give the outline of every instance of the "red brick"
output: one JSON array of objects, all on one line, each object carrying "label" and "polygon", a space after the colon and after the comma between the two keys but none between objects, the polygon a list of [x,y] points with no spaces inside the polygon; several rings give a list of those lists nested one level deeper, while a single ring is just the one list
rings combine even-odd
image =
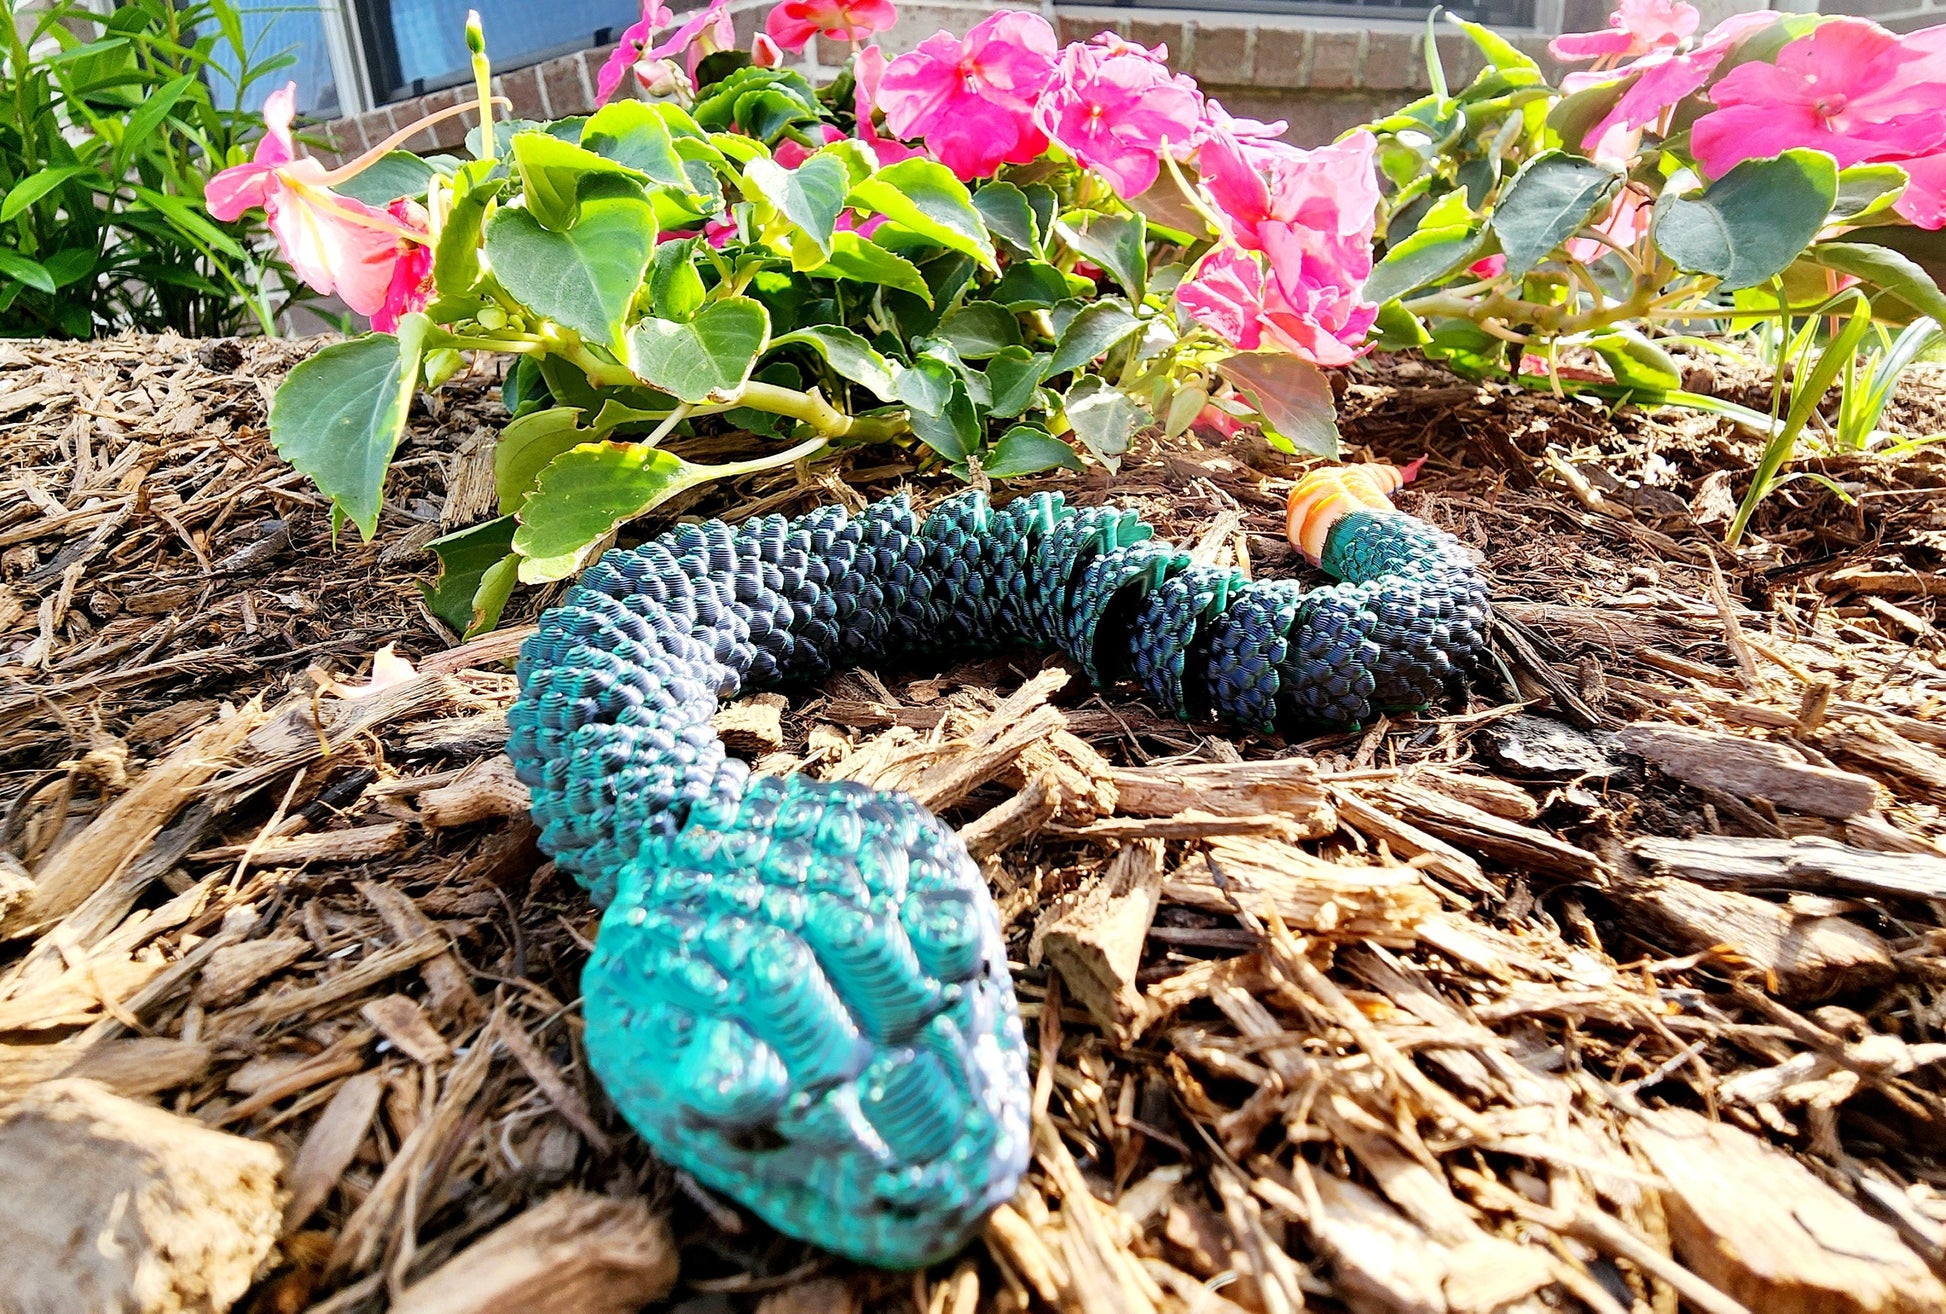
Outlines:
[{"label": "red brick", "polygon": [[1242,22],[1204,24],[1196,24],[1192,73],[1204,86],[1248,86],[1253,78],[1252,26]]},{"label": "red brick", "polygon": [[365,144],[362,149],[370,149],[378,145],[396,130],[395,121],[390,107],[381,107],[358,116],[355,124]]},{"label": "red brick", "polygon": [[1485,66],[1485,61],[1478,48],[1470,39],[1461,34],[1442,34],[1437,37],[1437,44],[1449,89],[1456,91],[1469,84]]},{"label": "red brick", "polygon": [[1302,147],[1313,147],[1330,142],[1349,129],[1371,121],[1396,107],[1397,98],[1383,93],[1344,93],[1308,95],[1286,99],[1275,105],[1267,105],[1257,112],[1260,116],[1270,116],[1274,107],[1276,117],[1288,118],[1290,125],[1284,137]]},{"label": "red brick", "polygon": [[1355,89],[1359,85],[1362,71],[1364,34],[1354,30],[1326,29],[1315,32],[1312,42],[1312,57],[1308,87],[1320,91]]},{"label": "red brick", "polygon": [[1099,17],[1063,13],[1058,15],[1057,29],[1061,42],[1065,43],[1089,41],[1104,31],[1112,31],[1125,37],[1130,23],[1128,19],[1105,20]]},{"label": "red brick", "polygon": [[1312,29],[1266,24],[1258,27],[1255,46],[1253,86],[1260,88],[1300,88],[1309,86]]},{"label": "red brick", "polygon": [[[583,56],[579,53],[547,61],[537,68],[551,118],[562,118],[592,110],[592,84],[583,81]],[[605,61],[609,48],[600,52]]]},{"label": "red brick", "polygon": [[504,75],[495,79],[495,93],[508,99],[511,103],[510,109],[502,111],[519,118],[540,121],[546,121],[551,115],[543,98],[538,67],[527,67]]},{"label": "red brick", "polygon": [[1409,92],[1429,89],[1422,55],[1423,39],[1422,35],[1401,31],[1374,31],[1369,34],[1364,69],[1363,85],[1370,88]]}]

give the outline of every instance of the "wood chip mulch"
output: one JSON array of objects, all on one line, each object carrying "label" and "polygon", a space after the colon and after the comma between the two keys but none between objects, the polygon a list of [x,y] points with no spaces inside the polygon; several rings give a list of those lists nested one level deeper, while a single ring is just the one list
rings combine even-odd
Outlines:
[{"label": "wood chip mulch", "polygon": [[[1474,384],[1406,359],[1360,367],[1340,400],[1348,448],[1381,459],[1432,458],[1402,502],[1477,548],[1495,585],[1501,673],[1466,705],[1299,743],[1174,722],[1024,651],[949,667],[903,663],[725,707],[718,724],[756,767],[903,788],[958,824],[1000,904],[1035,1066],[1036,1156],[1028,1181],[962,1257],[915,1276],[866,1272],[783,1237],[655,1161],[610,1107],[584,1059],[577,981],[597,915],[543,856],[502,750],[513,652],[546,593],[520,596],[500,631],[461,647],[422,602],[429,539],[492,514],[487,455],[503,413],[489,378],[418,401],[375,541],[333,540],[321,498],[269,448],[264,414],[278,378],[313,345],[124,338],[88,345],[0,344],[0,1214],[11,1236],[0,1307],[93,1308],[88,1292],[127,1288],[129,1310],[368,1311],[1027,1311],[1532,1311],[1917,1314],[1946,1308],[1946,573],[1946,456],[1830,457],[1769,500],[1741,552],[1721,546],[1754,440],[1712,417],[1631,413]],[[1301,466],[1252,440],[1147,449],[1119,472],[1037,480],[1078,502],[1125,501],[1205,558],[1269,576],[1302,569],[1282,538],[1282,499]],[[716,488],[677,511],[742,516],[911,489],[922,502],[953,491],[894,450]],[[1939,368],[1917,370],[1891,416],[1910,435],[1946,429]],[[387,642],[418,663],[411,679],[366,690],[361,674]],[[119,1233],[92,1241],[109,1190]],[[1720,389],[1764,390],[1718,361]]]}]

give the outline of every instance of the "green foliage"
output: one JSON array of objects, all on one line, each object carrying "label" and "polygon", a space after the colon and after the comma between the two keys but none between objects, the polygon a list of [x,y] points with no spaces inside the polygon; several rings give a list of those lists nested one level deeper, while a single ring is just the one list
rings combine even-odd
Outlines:
[{"label": "green foliage", "polygon": [[267,239],[262,216],[218,224],[202,210],[203,185],[219,169],[244,159],[262,121],[239,107],[249,89],[289,63],[287,56],[258,61],[246,43],[231,0],[124,0],[104,17],[75,0],[59,0],[44,9],[7,8],[0,116],[0,335],[85,338],[129,329],[224,337],[252,324],[268,334],[281,302],[299,288]]}]

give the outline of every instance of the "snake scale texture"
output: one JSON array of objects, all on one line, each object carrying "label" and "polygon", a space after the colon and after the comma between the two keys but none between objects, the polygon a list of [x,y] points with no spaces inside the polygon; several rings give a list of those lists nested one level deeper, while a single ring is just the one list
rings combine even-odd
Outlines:
[{"label": "snake scale texture", "polygon": [[903,497],[851,514],[834,505],[798,518],[684,525],[634,549],[608,551],[523,644],[509,751],[531,794],[543,846],[607,908],[583,979],[589,1061],[621,1111],[660,1156],[789,1233],[870,1265],[915,1268],[957,1251],[1016,1189],[1030,1152],[1027,1057],[997,914],[984,881],[954,831],[909,798],[851,783],[756,775],[726,752],[711,723],[721,698],[900,654],[1024,645],[1062,650],[1100,684],[1131,680],[1168,712],[1264,730],[1357,724],[1377,710],[1421,707],[1462,681],[1485,649],[1486,593],[1457,540],[1375,498],[1339,509],[1317,561],[1342,583],[1313,588],[1196,563],[1125,509],[1068,507],[1058,494],[1034,493],[997,510],[975,491],[945,501],[921,522]]}]

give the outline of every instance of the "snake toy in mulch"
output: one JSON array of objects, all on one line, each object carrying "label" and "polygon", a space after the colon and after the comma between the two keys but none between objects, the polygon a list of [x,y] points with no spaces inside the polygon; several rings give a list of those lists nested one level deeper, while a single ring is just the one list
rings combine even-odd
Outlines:
[{"label": "snake toy in mulch", "polygon": [[683,525],[637,548],[607,552],[522,647],[509,751],[531,793],[543,847],[607,907],[583,979],[589,1061],[619,1109],[663,1159],[740,1202],[781,1230],[871,1265],[912,1268],[952,1254],[1018,1186],[1031,1146],[1026,1052],[998,917],[985,882],[953,830],[908,797],[851,783],[756,775],[726,752],[711,723],[721,698],[900,654],[1027,645],[1064,651],[1100,686],[1131,680],[1168,712],[1262,729],[1355,725],[1380,710],[1418,708],[1458,687],[1486,650],[1486,590],[1457,539],[1390,506],[1401,472],[1375,465],[1313,473],[1291,494],[1291,540],[1339,583],[1313,588],[1194,562],[1126,509],[1068,507],[1057,493],[1024,496],[996,511],[978,491],[952,497],[921,522],[903,497],[851,514],[834,505],[797,518]]}]

